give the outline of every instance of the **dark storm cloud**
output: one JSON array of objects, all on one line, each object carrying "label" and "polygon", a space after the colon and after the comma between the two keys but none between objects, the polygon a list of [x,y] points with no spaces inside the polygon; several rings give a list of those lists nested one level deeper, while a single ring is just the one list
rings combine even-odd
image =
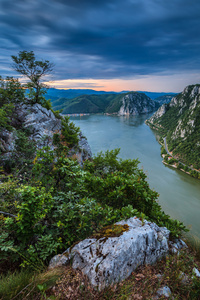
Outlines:
[{"label": "dark storm cloud", "polygon": [[55,79],[80,78],[115,78],[163,73],[167,74],[184,70],[193,71],[199,70],[200,64],[199,54],[200,50],[200,0],[175,0],[171,1],[159,0],[84,0],[20,0],[16,1],[10,0],[0,0],[0,54],[1,76],[9,73],[10,55],[15,54],[22,50],[34,50],[37,56],[54,62],[56,66],[54,75]]}]

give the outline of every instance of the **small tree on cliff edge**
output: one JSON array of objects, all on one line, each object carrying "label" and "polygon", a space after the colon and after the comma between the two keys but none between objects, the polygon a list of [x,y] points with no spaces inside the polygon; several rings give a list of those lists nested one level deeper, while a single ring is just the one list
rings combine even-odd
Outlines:
[{"label": "small tree on cliff edge", "polygon": [[45,89],[46,87],[41,81],[43,77],[53,71],[53,64],[48,61],[49,60],[41,61],[37,61],[35,58],[34,52],[32,51],[29,52],[25,51],[20,51],[18,55],[19,56],[11,56],[14,62],[13,65],[14,70],[29,78],[30,82],[26,84],[26,85],[29,89],[32,96],[31,100],[32,104],[37,103],[44,104],[45,99],[44,99],[43,95],[45,94]]}]

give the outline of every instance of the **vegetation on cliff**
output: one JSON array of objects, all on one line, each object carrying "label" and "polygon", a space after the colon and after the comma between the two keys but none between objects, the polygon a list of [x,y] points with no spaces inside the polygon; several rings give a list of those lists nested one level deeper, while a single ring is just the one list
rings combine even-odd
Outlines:
[{"label": "vegetation on cliff", "polygon": [[[164,104],[147,122],[152,128],[158,130],[162,137],[166,137],[166,139],[169,151],[172,152],[176,159],[189,166],[195,169],[200,170],[200,142],[199,144],[200,136],[200,121],[199,117],[200,113],[200,93],[199,91],[200,85],[191,85],[186,88],[182,93],[173,98],[169,104]],[[164,111],[160,114],[158,113],[162,110]]]}]

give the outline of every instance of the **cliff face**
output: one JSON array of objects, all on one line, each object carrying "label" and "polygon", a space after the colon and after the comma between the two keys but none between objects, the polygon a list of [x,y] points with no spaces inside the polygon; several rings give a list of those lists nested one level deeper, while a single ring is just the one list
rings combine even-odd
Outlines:
[{"label": "cliff face", "polygon": [[144,94],[140,93],[129,93],[122,98],[122,105],[118,113],[120,115],[136,115],[148,113],[155,111],[155,109],[159,107],[159,106],[156,102],[152,100]]},{"label": "cliff face", "polygon": [[173,98],[169,104],[163,104],[158,110],[146,123],[159,131],[160,131],[161,135],[167,137],[167,141],[169,148],[177,157],[182,159],[185,163],[193,166],[198,169],[200,168],[200,101],[200,85],[192,85],[185,88],[183,92]]},{"label": "cliff face", "polygon": [[[55,117],[55,116],[51,110],[48,110],[39,104],[32,105],[18,105],[15,109],[15,118],[14,123],[16,123],[17,121],[18,127],[22,127],[30,132],[29,139],[36,142],[37,148],[41,148],[47,144],[54,150],[53,139],[53,134],[61,131],[61,120]],[[0,133],[0,149],[2,153],[5,158],[10,156],[15,146],[15,142],[17,135],[17,130],[13,125],[13,131],[3,130]],[[92,156],[91,150],[86,138],[80,132],[79,137],[79,141],[78,150],[76,154],[81,164],[83,160],[84,160]]]}]

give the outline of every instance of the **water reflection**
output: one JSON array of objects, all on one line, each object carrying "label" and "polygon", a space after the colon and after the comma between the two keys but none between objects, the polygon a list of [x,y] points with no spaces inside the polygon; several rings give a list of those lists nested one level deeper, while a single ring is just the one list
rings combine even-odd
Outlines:
[{"label": "water reflection", "polygon": [[138,116],[127,115],[125,116],[119,116],[118,119],[125,124],[129,126],[132,126],[137,127],[143,125],[145,121],[146,120],[152,116],[152,113],[148,114],[144,114],[139,117],[141,118],[138,118]]}]

